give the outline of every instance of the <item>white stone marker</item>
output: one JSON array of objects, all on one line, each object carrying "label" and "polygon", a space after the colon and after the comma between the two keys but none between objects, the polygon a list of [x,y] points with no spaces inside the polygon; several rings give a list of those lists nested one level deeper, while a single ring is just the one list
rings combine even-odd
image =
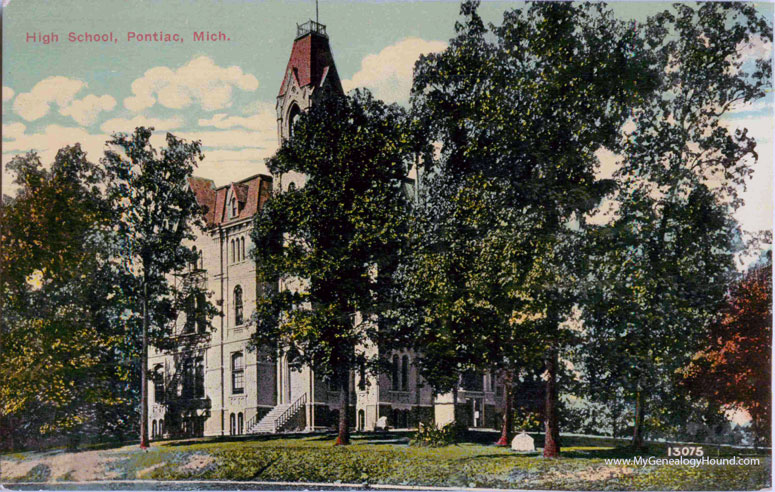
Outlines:
[{"label": "white stone marker", "polygon": [[535,452],[534,439],[524,431],[514,437],[512,441],[511,446],[512,450],[520,452]]}]

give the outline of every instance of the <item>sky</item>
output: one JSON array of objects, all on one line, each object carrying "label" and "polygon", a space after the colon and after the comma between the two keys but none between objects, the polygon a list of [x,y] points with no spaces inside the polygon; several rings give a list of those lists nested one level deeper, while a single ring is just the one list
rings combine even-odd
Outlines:
[{"label": "sky", "polygon": [[[184,138],[202,140],[205,158],[195,174],[214,180],[218,186],[267,170],[263,161],[278,148],[274,105],[296,31],[296,24],[315,17],[315,2],[310,0],[56,0],[3,0],[2,79],[2,167],[15,155],[36,149],[47,165],[60,147],[79,141],[92,160],[99,160],[110,132],[129,131],[141,124],[155,127],[159,131],[154,143],[161,146],[165,130]],[[407,104],[413,64],[420,54],[443,50],[453,35],[459,7],[456,1],[320,0],[320,22],[326,23],[336,65],[346,90],[364,86],[385,101]],[[732,128],[746,127],[758,140],[760,158],[744,196],[746,204],[736,215],[746,230],[772,229],[773,138],[773,97],[768,97],[733,111],[724,121]],[[655,2],[616,2],[610,4],[620,18],[642,21],[670,4]],[[505,8],[520,7],[521,3],[486,1],[479,9],[485,21],[498,23]],[[128,40],[129,33],[181,36],[182,42],[155,42]],[[68,42],[69,33],[114,35],[109,42]],[[193,33],[197,32],[224,33],[228,41],[194,41]],[[771,42],[745,48],[753,54],[772,54]],[[11,176],[4,173],[2,193],[14,194]],[[603,173],[614,166],[613,156],[601,154]],[[772,20],[774,4],[757,4],[760,11]],[[58,34],[58,42],[42,43],[42,35]]]}]

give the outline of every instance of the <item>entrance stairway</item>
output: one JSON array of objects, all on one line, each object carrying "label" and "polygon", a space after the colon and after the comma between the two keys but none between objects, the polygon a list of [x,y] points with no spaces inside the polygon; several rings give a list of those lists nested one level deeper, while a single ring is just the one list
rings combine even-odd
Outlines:
[{"label": "entrance stairway", "polygon": [[292,403],[286,404],[279,404],[273,408],[260,420],[254,417],[247,423],[246,430],[246,434],[272,434],[285,431],[287,426],[300,411],[304,408],[307,398],[306,393],[304,393]]}]

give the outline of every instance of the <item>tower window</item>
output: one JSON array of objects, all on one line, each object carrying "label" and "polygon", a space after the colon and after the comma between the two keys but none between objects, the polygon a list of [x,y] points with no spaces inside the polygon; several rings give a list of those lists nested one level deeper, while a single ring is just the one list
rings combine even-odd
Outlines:
[{"label": "tower window", "polygon": [[289,125],[288,130],[288,135],[293,138],[294,134],[294,127],[301,113],[298,105],[293,104],[289,112],[288,121]]}]

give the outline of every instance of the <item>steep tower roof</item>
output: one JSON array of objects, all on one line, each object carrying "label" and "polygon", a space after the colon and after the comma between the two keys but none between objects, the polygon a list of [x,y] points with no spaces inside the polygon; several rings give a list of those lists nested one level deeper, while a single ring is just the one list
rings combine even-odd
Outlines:
[{"label": "steep tower roof", "polygon": [[300,89],[309,86],[316,89],[327,83],[333,84],[337,90],[342,91],[341,82],[337,73],[329,43],[325,25],[311,20],[303,24],[297,26],[297,35],[294,41],[290,57],[279,92],[277,97],[283,97],[291,85],[292,77]]}]

